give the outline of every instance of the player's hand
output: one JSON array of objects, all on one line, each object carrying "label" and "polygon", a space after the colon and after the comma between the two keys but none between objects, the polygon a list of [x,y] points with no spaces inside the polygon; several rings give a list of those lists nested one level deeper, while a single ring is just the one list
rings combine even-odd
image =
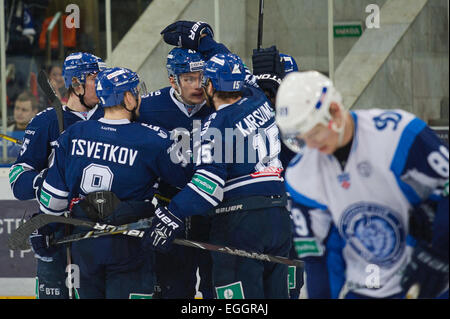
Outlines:
[{"label": "player's hand", "polygon": [[34,232],[30,235],[29,239],[31,246],[31,248],[35,255],[35,257],[45,262],[52,262],[54,253],[56,252],[56,248],[50,245],[51,238],[53,237],[53,232],[52,228],[48,225],[40,228]]},{"label": "player's hand", "polygon": [[152,223],[149,229],[145,231],[142,241],[143,249],[146,250],[154,250],[162,252],[165,252],[169,250],[171,245],[177,234],[181,232],[184,228],[184,223],[177,217],[170,212],[167,208],[163,207],[159,207],[155,213],[155,218],[153,218]]},{"label": "player's hand", "polygon": [[33,183],[33,188],[35,192],[35,197],[39,203],[40,197],[40,195],[43,183],[46,177],[48,172],[48,168],[45,168],[34,178]]},{"label": "player's hand", "polygon": [[419,286],[419,293],[418,298],[435,298],[445,289],[449,281],[449,270],[448,257],[444,258],[436,253],[433,249],[422,242],[419,242],[414,251],[410,262],[407,266],[403,274],[401,285],[405,292],[409,290],[413,285],[418,284]]},{"label": "player's hand", "polygon": [[201,21],[196,22],[190,21],[185,21],[181,20],[171,24],[161,31],[161,35],[162,35],[165,42],[171,45],[182,47],[187,49],[198,50],[200,39],[203,35],[208,35],[213,37],[214,33],[211,27],[208,23]]}]

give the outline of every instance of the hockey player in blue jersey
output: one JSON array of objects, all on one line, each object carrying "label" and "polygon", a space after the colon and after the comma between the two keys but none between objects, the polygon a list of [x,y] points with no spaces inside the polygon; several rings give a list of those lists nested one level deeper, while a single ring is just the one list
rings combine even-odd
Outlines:
[{"label": "hockey player in blue jersey", "polygon": [[[342,254],[345,261],[346,291],[345,298],[403,298],[407,291],[416,291],[418,298],[434,298],[448,291],[448,148],[424,122],[410,113],[400,110],[388,110],[374,109],[349,112],[344,109],[341,96],[328,78],[317,72],[293,72],[283,80],[278,91],[276,101],[276,120],[282,134],[282,138],[291,149],[300,153],[291,163],[285,174],[286,186],[293,199],[302,209],[296,212],[294,242],[304,252],[307,247],[311,255],[319,255],[324,253],[324,240],[331,225],[335,225],[344,243]],[[414,248],[406,244],[410,235],[416,239]],[[424,219],[423,204],[433,207]],[[304,141],[307,147],[300,148]]]},{"label": "hockey player in blue jersey", "polygon": [[[258,86],[262,89],[269,100],[273,108],[275,108],[275,97],[282,79],[288,74],[292,72],[298,71],[298,67],[294,58],[288,55],[279,53],[275,45],[271,47],[263,49],[257,49],[253,50],[252,60],[253,72],[257,80]],[[289,273],[288,278],[290,299],[299,299],[301,289],[304,283],[303,276],[303,268],[293,266],[289,266]],[[281,141],[280,161],[281,160],[283,167],[287,167],[289,163],[296,153],[292,151]],[[290,252],[290,258],[297,258],[297,254],[293,246]],[[292,203],[288,193],[288,203],[287,208],[291,212]],[[285,171],[283,169],[282,177]]]},{"label": "hockey player in blue jersey", "polygon": [[[162,127],[170,131],[172,140],[184,139],[187,143],[184,148],[180,150],[180,156],[189,160],[185,165],[192,167],[192,146],[190,142],[194,129],[201,129],[201,120],[208,117],[214,110],[206,106],[201,85],[201,76],[204,62],[202,57],[197,51],[181,48],[174,48],[168,54],[166,64],[170,86],[166,87],[143,96],[138,121],[144,123]],[[210,257],[209,252],[183,246],[176,246],[168,253],[156,253],[155,267],[157,275],[157,297],[165,299],[185,298],[195,298],[197,278],[196,273],[198,266],[201,279],[199,289],[202,293],[203,298],[213,298],[210,276]],[[208,241],[208,219],[199,215],[189,219],[185,235],[180,233],[180,237],[200,241]],[[166,206],[170,200],[179,190],[160,179],[156,196],[159,204]]]},{"label": "hockey player in blue jersey", "polygon": [[[39,198],[42,183],[45,178],[49,164],[52,160],[56,141],[60,134],[56,110],[52,108],[48,108],[39,113],[31,120],[26,129],[20,154],[10,169],[9,178],[11,190],[17,199],[24,200]],[[65,85],[69,90],[69,98],[67,104],[63,106],[63,127],[67,128],[76,122],[91,119],[97,119],[103,116],[103,110],[97,107],[98,99],[95,93],[95,81],[96,73],[105,68],[105,64],[100,58],[88,53],[79,52],[68,55],[63,64],[63,69]],[[61,247],[51,260],[37,256],[36,293],[36,298],[68,298],[69,294],[65,282],[66,257],[65,248]]]},{"label": "hockey player in blue jersey", "polygon": [[[112,68],[100,72],[96,81],[96,91],[106,115],[97,121],[88,121],[73,125],[58,139],[55,155],[55,159],[43,184],[40,200],[40,211],[47,214],[60,215],[68,208],[70,202],[77,199],[72,209],[72,217],[116,225],[128,223],[152,216],[155,210],[151,201],[154,194],[153,185],[159,176],[179,188],[187,183],[187,178],[181,165],[172,163],[169,150],[172,144],[167,131],[156,126],[133,122],[138,115],[142,92],[138,91],[139,79],[137,74],[125,68]],[[78,290],[80,298],[152,298],[154,286],[153,252],[142,251],[140,239],[124,236],[111,236],[76,242],[72,246],[74,263],[80,267],[80,286]],[[34,249],[44,255],[51,255],[52,247],[47,246],[44,235],[32,242]],[[83,228],[75,227],[74,232],[82,232]],[[97,199],[102,198],[101,204]]]},{"label": "hockey player in blue jersey", "polygon": [[[279,158],[279,146],[278,132],[269,102],[261,90],[251,86],[244,86],[246,71],[239,57],[232,54],[216,54],[204,65],[203,84],[208,105],[216,110],[203,124],[201,134],[201,145],[194,157],[196,162],[195,173],[188,185],[172,199],[167,207],[160,207],[156,212],[157,217],[143,239],[143,245],[159,250],[168,250],[176,232],[183,228],[183,219],[187,216],[212,212],[210,238],[211,243],[251,249],[258,252],[287,256],[290,248],[291,238],[291,222],[282,199],[285,195],[280,174],[282,167]],[[288,298],[287,277],[287,266],[263,262],[253,259],[212,252],[213,260],[213,281],[217,298]],[[246,210],[230,213],[221,213],[228,206],[237,202],[246,206]],[[166,234],[165,239],[160,236],[161,232]],[[235,132],[229,139],[229,132]]]}]

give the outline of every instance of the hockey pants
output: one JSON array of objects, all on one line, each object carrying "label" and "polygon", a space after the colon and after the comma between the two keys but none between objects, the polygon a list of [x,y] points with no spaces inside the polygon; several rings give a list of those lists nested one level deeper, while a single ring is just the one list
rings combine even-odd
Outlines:
[{"label": "hockey pants", "polygon": [[[292,236],[292,226],[288,211],[283,207],[272,207],[268,208],[213,216],[211,222],[210,240],[213,244],[230,246],[250,251],[288,257],[291,246]],[[218,252],[212,252],[213,264],[213,281],[217,299],[266,299],[289,298],[287,281],[288,265],[262,261],[255,259],[226,254]]]}]

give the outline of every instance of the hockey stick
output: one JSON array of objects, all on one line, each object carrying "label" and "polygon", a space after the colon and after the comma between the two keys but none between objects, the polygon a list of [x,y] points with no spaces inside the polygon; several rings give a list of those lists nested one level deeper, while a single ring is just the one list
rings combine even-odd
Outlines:
[{"label": "hockey stick", "polygon": [[77,226],[82,226],[90,228],[96,228],[101,229],[101,225],[98,226],[94,223],[87,221],[59,216],[40,214],[33,217],[26,222],[22,224],[9,236],[8,241],[8,245],[11,250],[25,250],[30,248],[28,241],[28,238],[34,231],[51,223],[62,223]]},{"label": "hockey stick", "polygon": [[259,4],[259,8],[258,27],[258,34],[257,43],[257,47],[258,51],[260,49],[262,44],[263,28],[263,16],[264,4],[264,0],[260,0]]},{"label": "hockey stick", "polygon": [[21,146],[23,143],[23,141],[7,135],[3,134],[0,133],[0,138],[2,138],[9,141],[19,145]]},{"label": "hockey stick", "polygon": [[57,97],[55,92],[49,81],[45,71],[41,70],[38,75],[38,83],[40,87],[46,96],[50,101],[56,112],[58,123],[60,133],[64,131],[63,114],[62,105],[61,101]]},{"label": "hockey stick", "polygon": [[[33,231],[50,223],[58,222],[72,225],[92,228],[93,230],[86,233],[81,233],[70,235],[61,239],[53,241],[51,245],[58,245],[86,239],[91,238],[95,238],[103,236],[121,234],[141,238],[144,234],[143,230],[150,227],[151,218],[143,219],[137,222],[118,226],[103,224],[82,220],[57,216],[40,214],[34,217],[20,227],[9,236],[9,247],[14,250],[21,249],[29,249],[28,237]],[[299,267],[303,267],[303,261],[299,260],[292,260],[284,257],[276,256],[238,249],[233,247],[215,245],[207,243],[193,241],[182,239],[174,239],[173,243],[180,245],[202,249],[212,251],[220,252],[238,256]],[[25,226],[31,222],[30,226]]]},{"label": "hockey stick", "polygon": [[[41,70],[38,75],[38,83],[40,87],[49,100],[50,100],[51,104],[55,110],[58,122],[58,124],[60,135],[64,130],[64,122],[62,104],[58,97],[57,97],[55,92],[49,81],[48,77],[44,71],[45,70]],[[66,246],[67,265],[72,264],[71,259],[71,250],[70,245]],[[70,235],[70,230],[69,225],[65,225],[65,235]],[[73,289],[69,288],[69,298],[72,299],[74,294]],[[69,276],[71,275],[69,272]]]}]

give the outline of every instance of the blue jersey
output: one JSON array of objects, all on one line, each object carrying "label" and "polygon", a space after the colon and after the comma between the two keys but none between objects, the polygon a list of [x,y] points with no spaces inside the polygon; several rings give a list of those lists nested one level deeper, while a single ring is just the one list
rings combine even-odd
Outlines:
[{"label": "blue jersey", "polygon": [[[170,131],[171,139],[177,141],[181,138],[185,138],[187,142],[184,148],[179,150],[179,158],[183,160],[187,168],[191,170],[191,176],[193,172],[192,153],[193,146],[192,143],[192,137],[194,130],[200,131],[201,127],[201,121],[215,111],[212,107],[209,107],[203,103],[190,108],[175,98],[175,93],[173,87],[167,87],[142,97],[138,121],[144,123],[162,127]],[[171,186],[165,180],[160,180],[158,184],[158,193],[166,198],[172,198],[179,190]]]},{"label": "blue jersey", "polygon": [[274,114],[269,102],[261,90],[248,86],[245,97],[230,105],[223,105],[204,122],[201,133],[200,147],[194,149],[195,173],[188,185],[178,194],[174,197],[169,205],[169,210],[178,216],[186,216],[205,213],[213,207],[218,205],[221,201],[233,198],[261,195],[266,196],[281,195],[285,192],[280,175],[282,167],[279,155],[281,149],[278,129],[274,121]]},{"label": "blue jersey", "polygon": [[55,159],[43,184],[40,200],[40,207],[42,212],[50,214],[62,214],[67,208],[69,199],[81,197],[96,191],[112,191],[121,201],[132,200],[143,201],[152,199],[154,192],[153,184],[159,176],[176,186],[183,186],[188,182],[185,173],[181,166],[174,164],[170,157],[169,150],[172,144],[167,131],[157,127],[140,123],[132,123],[127,120],[109,120],[102,118],[97,121],[89,121],[73,125],[58,139],[55,154]]},{"label": "blue jersey", "polygon": [[[20,200],[27,200],[35,198],[35,190],[33,186],[34,178],[44,169],[48,167],[52,157],[51,155],[57,140],[60,135],[56,111],[52,108],[49,108],[37,114],[30,122],[26,128],[21,151],[15,162],[10,169],[9,178],[10,186],[15,197]],[[63,114],[64,128],[68,128],[73,124],[77,122],[92,119],[96,120],[102,117],[104,113],[103,109],[97,106],[88,112],[75,112],[70,110],[65,106],[63,106]]]},{"label": "blue jersey", "polygon": [[214,112],[214,109],[203,104],[198,105],[191,109],[189,109],[182,103],[175,98],[174,93],[174,89],[170,87],[167,87],[157,91],[152,92],[147,95],[142,97],[142,101],[139,111],[140,115],[137,121],[162,127],[170,131],[181,128],[192,132],[195,120],[200,121]]}]

